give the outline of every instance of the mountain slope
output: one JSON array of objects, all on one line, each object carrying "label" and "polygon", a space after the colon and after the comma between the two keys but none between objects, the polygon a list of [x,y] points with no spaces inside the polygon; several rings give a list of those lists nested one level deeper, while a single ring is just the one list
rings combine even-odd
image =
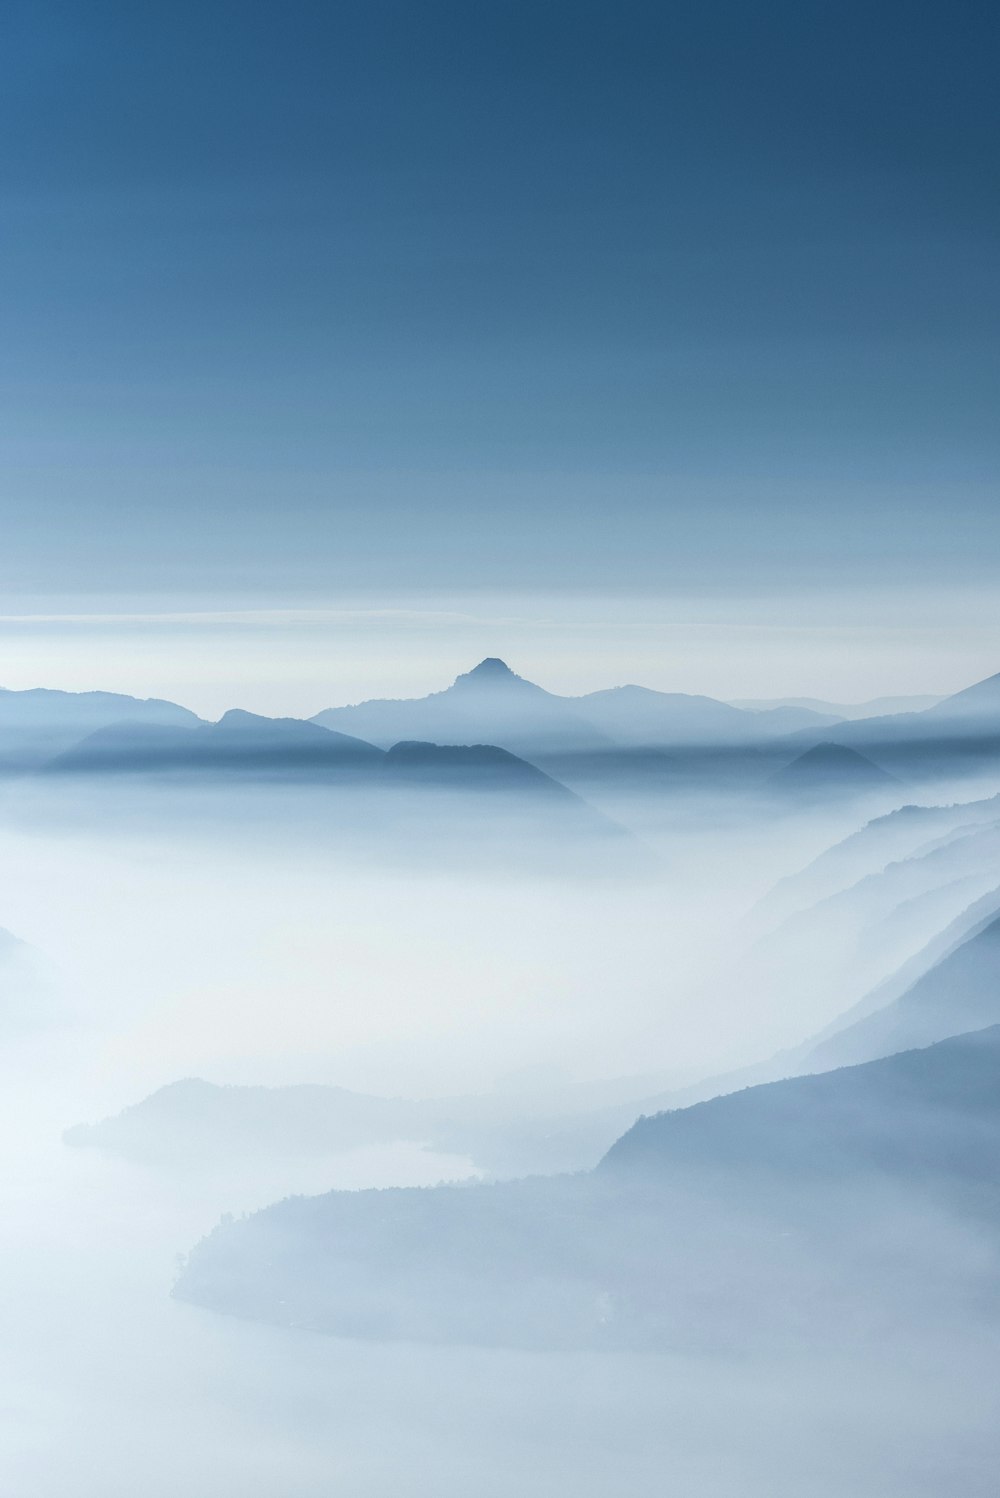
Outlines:
[{"label": "mountain slope", "polygon": [[995,916],[934,965],[898,998],[835,1032],[810,1049],[803,1058],[803,1069],[829,1069],[931,1044],[953,1035],[1000,1023],[1000,919]]},{"label": "mountain slope", "polygon": [[238,1223],[223,1224],[193,1250],[176,1286],[176,1295],[230,1313],[346,1335],[537,1345],[735,1346],[749,1339],[889,1337],[949,1323],[974,1299],[977,1319],[999,1316],[992,1261],[1000,1244],[1000,1026],[863,1066],[757,1087],[679,1111],[637,1121],[590,1174],[415,1190],[344,1192],[281,1202]]},{"label": "mountain slope", "polygon": [[419,700],[377,700],[350,707],[326,709],[311,720],[324,727],[359,735],[387,749],[399,741],[426,741],[446,745],[495,744],[516,754],[552,752],[569,747],[599,748],[611,744],[608,738],[574,710],[570,703],[515,675],[503,662],[489,657],[473,670],[458,677],[451,687]]},{"label": "mountain slope", "polygon": [[[866,718],[838,725],[822,736],[829,741],[871,752],[880,764],[896,773],[923,773],[929,777],[963,773],[995,758],[1000,749],[1000,674],[973,685],[921,711]],[[802,744],[816,742],[816,735],[811,729],[794,736]]]},{"label": "mountain slope", "polygon": [[892,1180],[924,1183],[933,1176],[945,1191],[957,1180],[978,1180],[1000,1186],[1000,1030],[1000,1024],[858,1065],[764,1084],[672,1112],[640,1119],[609,1151],[597,1169],[612,1172],[649,1172],[661,1178],[676,1170],[727,1172],[744,1182],[748,1170],[780,1177],[784,1186],[793,1187],[796,1180],[875,1171]]},{"label": "mountain slope", "polygon": [[791,725],[784,719],[774,724],[770,714],[750,714],[706,696],[659,692],[633,684],[595,692],[569,700],[580,714],[620,746],[642,749],[664,744],[690,746],[751,742],[766,736],[772,727],[775,735],[804,725],[799,721]]},{"label": "mountain slope", "polygon": [[197,726],[201,721],[194,713],[176,704],[158,699],[140,699],[115,693],[99,692],[74,693],[47,689],[16,691],[1,689],[0,694],[0,769],[31,768],[54,756],[94,731],[122,722],[140,723],[148,727],[181,728]]},{"label": "mountain slope", "polygon": [[421,699],[368,701],[353,706],[325,709],[312,720],[323,725],[358,734],[385,748],[402,739],[421,739],[445,745],[487,741],[524,756],[595,753],[662,746],[694,747],[768,743],[809,722],[818,727],[830,720],[800,713],[790,719],[787,711],[751,713],[705,696],[660,692],[632,684],[573,697],[558,696],[516,675],[500,659],[487,658],[471,671],[459,676],[451,687]]},{"label": "mountain slope", "polygon": [[[1000,941],[978,940],[1000,913],[1000,889],[976,900],[899,969],[816,1035],[771,1057],[732,1072],[707,1076],[695,1083],[649,1095],[633,1094],[633,1107],[647,1114],[678,1109],[751,1087],[785,1079],[862,1063],[1000,1022]],[[624,1126],[624,1110],[621,1106],[585,1117],[565,1117],[549,1128],[552,1138],[565,1137],[564,1149],[574,1140],[584,1147],[598,1137],[600,1126],[610,1131],[617,1119]],[[963,948],[975,939],[977,951],[961,956]]]},{"label": "mountain slope", "polygon": [[888,790],[899,784],[897,778],[889,774],[857,751],[836,743],[821,743],[806,751],[771,775],[768,782],[772,789],[798,795],[813,796],[847,795]]},{"label": "mountain slope", "polygon": [[866,823],[862,828],[830,847],[797,873],[785,877],[756,905],[755,918],[760,921],[780,919],[845,890],[867,876],[877,874],[889,864],[916,855],[936,837],[949,836],[961,828],[970,828],[975,824],[1000,824],[1000,795],[983,800],[942,806],[906,805]]},{"label": "mountain slope", "polygon": [[323,729],[310,722],[293,719],[271,719],[239,710],[230,710],[216,723],[180,726],[121,723],[98,730],[49,762],[48,771],[68,773],[108,773],[166,771],[295,771],[353,766],[369,768],[381,761],[382,753],[367,742]]},{"label": "mountain slope", "polygon": [[934,723],[949,723],[956,726],[980,724],[985,725],[990,732],[995,732],[1000,725],[1000,672],[956,693],[937,703],[924,713],[925,720]]}]

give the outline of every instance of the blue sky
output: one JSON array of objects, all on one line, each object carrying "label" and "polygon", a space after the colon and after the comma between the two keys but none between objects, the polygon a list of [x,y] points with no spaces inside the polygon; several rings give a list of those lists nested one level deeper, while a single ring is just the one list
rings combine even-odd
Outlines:
[{"label": "blue sky", "polygon": [[11,611],[94,608],[324,607],[473,594],[725,599],[816,589],[992,589],[996,580],[1000,296],[996,12],[992,3],[589,3],[453,1],[148,4],[13,2],[4,7],[0,73],[0,500],[4,530],[0,577]]}]

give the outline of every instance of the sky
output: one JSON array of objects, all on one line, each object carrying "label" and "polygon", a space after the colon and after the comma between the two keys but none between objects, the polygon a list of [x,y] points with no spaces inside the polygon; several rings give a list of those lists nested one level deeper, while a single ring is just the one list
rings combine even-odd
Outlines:
[{"label": "sky", "polygon": [[732,696],[943,691],[999,668],[1000,466],[998,17],[991,1],[813,0],[573,1],[252,0],[148,5],[9,0],[0,23],[0,682],[165,691],[204,709],[233,701],[281,712],[382,691],[427,690],[483,654],[510,654],[566,691],[626,679]]}]

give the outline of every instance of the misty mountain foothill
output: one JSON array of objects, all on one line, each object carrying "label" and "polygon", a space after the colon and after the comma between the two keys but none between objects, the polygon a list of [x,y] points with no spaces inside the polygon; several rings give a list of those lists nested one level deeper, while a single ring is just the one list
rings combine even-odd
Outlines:
[{"label": "misty mountain foothill", "polygon": [[174,1294],[216,1310],[339,1335],[517,1345],[720,1349],[819,1338],[828,1342],[944,1325],[957,1308],[972,1305],[992,1323],[1000,1310],[992,1261],[1000,1245],[1000,1025],[865,1065],[761,1086],[637,1122],[590,1173],[492,1184],[348,1193],[292,1199],[217,1229],[190,1253]]}]

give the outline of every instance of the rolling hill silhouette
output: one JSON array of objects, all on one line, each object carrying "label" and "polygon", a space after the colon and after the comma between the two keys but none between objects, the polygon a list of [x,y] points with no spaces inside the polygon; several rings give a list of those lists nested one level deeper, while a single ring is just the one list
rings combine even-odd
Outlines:
[{"label": "rolling hill silhouette", "polygon": [[[190,1253],[175,1289],[178,1297],[233,1314],[345,1335],[544,1346],[726,1346],[772,1338],[883,1336],[950,1318],[957,1303],[978,1295],[981,1316],[1000,1316],[993,1291],[992,1260],[1000,1241],[1000,1025],[864,1065],[765,1085],[634,1123],[591,1173],[502,1183],[354,1192],[291,1199],[217,1229]],[[968,1232],[991,1245],[991,1253],[970,1254],[959,1248]]]},{"label": "rolling hill silhouette", "polygon": [[130,721],[152,728],[192,728],[202,722],[195,714],[176,704],[158,699],[140,699],[120,694],[104,692],[76,693],[46,689],[15,691],[0,688],[0,769],[33,768],[65,750],[89,734],[114,724]]},{"label": "rolling hill silhouette", "polygon": [[240,710],[230,710],[217,723],[196,723],[182,728],[124,721],[99,730],[56,757],[46,767],[50,772],[89,773],[172,771],[287,771],[371,766],[382,759],[381,751],[361,740],[323,729],[304,720],[267,718]]},{"label": "rolling hill silhouette", "polygon": [[899,784],[898,779],[882,769],[856,750],[844,745],[833,743],[821,743],[807,750],[769,777],[769,784],[774,790],[800,796],[828,797],[834,795],[857,795],[889,789]]}]

